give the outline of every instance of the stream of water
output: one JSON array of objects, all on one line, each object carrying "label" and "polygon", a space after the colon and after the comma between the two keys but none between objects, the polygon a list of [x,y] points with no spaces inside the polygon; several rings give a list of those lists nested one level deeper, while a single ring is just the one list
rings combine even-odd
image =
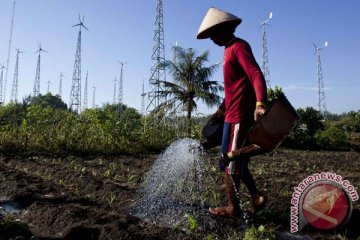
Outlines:
[{"label": "stream of water", "polygon": [[141,198],[137,203],[134,209],[134,215],[151,221],[156,223],[175,224],[178,219],[181,218],[191,210],[204,208],[204,197],[206,193],[205,186],[206,177],[205,176],[207,167],[205,163],[206,154],[199,141],[188,138],[184,138],[173,142],[155,162],[152,168],[148,173],[144,182],[144,186],[139,192]]}]

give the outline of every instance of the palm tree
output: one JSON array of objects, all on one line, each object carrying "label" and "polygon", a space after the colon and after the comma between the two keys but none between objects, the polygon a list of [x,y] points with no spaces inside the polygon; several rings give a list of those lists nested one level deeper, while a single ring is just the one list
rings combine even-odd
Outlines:
[{"label": "palm tree", "polygon": [[197,57],[195,49],[191,48],[186,50],[178,46],[173,47],[174,53],[173,61],[167,59],[158,66],[164,68],[171,74],[173,80],[172,82],[166,81],[161,81],[162,90],[157,93],[166,100],[158,107],[161,108],[176,111],[180,108],[181,110],[186,112],[188,134],[191,135],[192,120],[191,122],[192,113],[197,109],[197,101],[200,100],[209,107],[220,104],[221,98],[217,93],[224,90],[223,88],[217,81],[209,80],[212,76],[219,64],[215,64],[207,67],[203,65],[208,61],[209,51],[206,51]]}]

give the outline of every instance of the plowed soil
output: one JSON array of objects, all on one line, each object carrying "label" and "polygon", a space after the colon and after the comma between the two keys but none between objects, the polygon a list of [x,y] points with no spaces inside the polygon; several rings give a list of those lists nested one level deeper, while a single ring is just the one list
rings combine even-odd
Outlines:
[{"label": "plowed soil", "polygon": [[[191,214],[198,220],[196,228],[187,225],[171,226],[162,225],[136,217],[129,211],[140,197],[137,191],[142,185],[144,177],[158,156],[135,157],[129,156],[84,158],[68,156],[69,157],[21,156],[1,154],[0,159],[0,206],[4,206],[0,213],[0,239],[143,239],[242,239],[245,233],[242,221],[224,219],[210,215],[205,208]],[[255,226],[263,225],[274,229],[278,239],[283,239],[289,228],[291,197],[294,188],[306,177],[317,172],[334,172],[346,178],[360,193],[360,154],[355,152],[317,152],[286,150],[280,150],[276,153],[253,157],[250,167],[258,186],[268,197],[267,208],[254,218]],[[316,239],[357,239],[360,235],[360,202],[353,202],[353,215],[345,227],[330,231],[321,231],[307,227],[300,232],[300,237]],[[222,174],[214,171],[212,176],[217,182],[213,191],[219,194],[219,203],[225,203],[225,197],[223,193]],[[216,168],[216,162],[213,155],[208,164]],[[6,205],[14,208],[10,210],[4,211]],[[246,208],[248,203],[244,198]]]}]

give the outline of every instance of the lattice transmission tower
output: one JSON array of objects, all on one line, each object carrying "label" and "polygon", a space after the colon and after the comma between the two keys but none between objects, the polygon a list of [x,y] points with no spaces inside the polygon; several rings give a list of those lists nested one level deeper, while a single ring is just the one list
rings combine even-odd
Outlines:
[{"label": "lattice transmission tower", "polygon": [[14,75],[12,87],[11,98],[11,102],[17,103],[18,101],[18,78],[19,60],[19,54],[24,52],[21,52],[17,47],[16,61],[14,73]]},{"label": "lattice transmission tower", "polygon": [[270,12],[269,17],[269,18],[264,21],[260,22],[260,27],[262,30],[262,62],[261,67],[266,83],[269,88],[271,88],[270,81],[269,61],[268,56],[267,44],[266,29],[266,25],[267,27],[269,22],[272,18],[272,12]]},{"label": "lattice transmission tower", "polygon": [[160,67],[159,64],[165,60],[164,34],[163,13],[163,0],[157,0],[156,15],[154,37],[153,36],[154,43],[152,57],[153,65],[151,69],[151,75],[149,81],[149,86],[148,99],[149,101],[146,110],[149,111],[156,109],[161,103],[162,99],[159,93],[162,89],[161,84],[162,81],[166,81],[165,67]]},{"label": "lattice transmission tower", "polygon": [[113,91],[113,104],[116,104],[116,85],[117,81],[116,76],[114,80],[113,79],[114,84]]},{"label": "lattice transmission tower", "polygon": [[48,52],[43,49],[42,48],[41,43],[38,44],[39,49],[35,52],[35,54],[38,53],[37,67],[36,70],[34,85],[33,90],[33,96],[35,97],[39,95],[40,93],[40,70],[41,56],[41,52]]},{"label": "lattice transmission tower", "polygon": [[97,87],[93,86],[93,90],[92,103],[92,107],[93,109],[96,108],[95,98],[95,94],[96,88]]},{"label": "lattice transmission tower", "polygon": [[62,97],[62,81],[65,76],[64,76],[62,72],[61,71],[59,78],[60,78],[59,87],[58,94],[60,97],[61,99]]},{"label": "lattice transmission tower", "polygon": [[71,110],[75,112],[80,113],[81,109],[81,32],[82,28],[88,30],[84,24],[83,25],[84,20],[84,16],[82,20],[81,19],[79,14],[79,23],[75,25],[72,26],[74,27],[79,26],[79,30],[77,44],[75,58],[73,74],[72,80],[72,84],[70,98],[70,102],[69,106]]},{"label": "lattice transmission tower", "polygon": [[15,9],[16,1],[14,0],[13,5],[12,14],[11,23],[10,32],[8,48],[7,60],[6,67],[5,79],[4,86],[3,102],[5,103],[6,97],[6,91],[8,79],[8,75],[9,65],[10,56],[12,41],[12,37],[14,21]]},{"label": "lattice transmission tower", "polygon": [[142,115],[146,115],[145,101],[145,97],[147,93],[145,92],[145,88],[144,79],[142,85],[141,101],[141,113]]},{"label": "lattice transmission tower", "polygon": [[117,62],[119,62],[121,66],[120,73],[119,83],[118,94],[118,102],[119,104],[123,104],[123,66],[127,63],[125,62],[126,63],[119,61]]},{"label": "lattice transmission tower", "polygon": [[50,86],[51,82],[52,81],[48,80],[47,85],[47,94],[51,93],[50,92]]},{"label": "lattice transmission tower", "polygon": [[[320,52],[323,48],[317,47],[317,46],[314,42],[313,44],[315,49],[315,53],[317,57],[317,81],[318,89],[317,93],[318,97],[318,110],[325,118],[327,111],[325,96],[325,92],[323,78],[321,61]],[[329,46],[328,45],[328,43],[326,40],[324,46],[325,47]]]},{"label": "lattice transmission tower", "polygon": [[83,110],[87,109],[88,105],[88,70],[86,74],[85,84],[84,93],[83,106]]},{"label": "lattice transmission tower", "polygon": [[6,69],[6,67],[2,65],[1,68],[0,83],[0,106],[3,102],[2,94],[3,90],[3,79],[4,81],[3,76],[3,71],[5,67]]}]

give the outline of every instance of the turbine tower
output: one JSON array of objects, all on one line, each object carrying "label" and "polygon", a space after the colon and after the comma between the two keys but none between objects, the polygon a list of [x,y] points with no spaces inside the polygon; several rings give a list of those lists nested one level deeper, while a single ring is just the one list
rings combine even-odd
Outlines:
[{"label": "turbine tower", "polygon": [[87,109],[88,101],[88,70],[86,74],[85,86],[84,93],[83,108],[84,110]]},{"label": "turbine tower", "polygon": [[81,109],[81,31],[82,27],[87,30],[88,30],[84,24],[84,16],[82,20],[81,19],[79,14],[79,23],[75,25],[72,26],[74,27],[79,26],[79,30],[75,58],[73,74],[72,81],[72,85],[70,97],[70,109],[77,113],[80,113]]},{"label": "turbine tower", "polygon": [[40,93],[40,66],[41,52],[46,52],[46,51],[42,49],[41,43],[39,43],[38,46],[39,47],[38,51],[35,52],[35,54],[38,53],[38,58],[36,72],[34,84],[33,91],[33,96],[35,97],[39,95]]},{"label": "turbine tower", "polygon": [[96,88],[97,87],[93,86],[93,93],[92,106],[93,110],[96,106],[95,101],[95,94]]},{"label": "turbine tower", "polygon": [[114,84],[113,93],[113,104],[116,104],[116,83],[117,81],[116,76],[114,80],[113,79]]},{"label": "turbine tower", "polygon": [[9,42],[8,47],[8,51],[6,67],[5,79],[4,86],[3,102],[5,103],[6,94],[6,90],[8,78],[9,62],[10,57],[10,53],[12,42],[12,37],[14,21],[15,9],[16,1],[14,0],[13,5],[12,15],[10,31]]},{"label": "turbine tower", "polygon": [[271,88],[270,81],[269,61],[268,56],[267,44],[266,31],[266,27],[271,19],[272,19],[272,12],[270,12],[269,17],[269,18],[264,21],[260,22],[260,27],[262,30],[262,63],[261,67],[266,83],[269,88]]},{"label": "turbine tower", "polygon": [[144,116],[146,114],[145,103],[145,98],[146,94],[145,92],[144,79],[143,81],[142,87],[142,91],[141,98],[142,98],[141,105],[141,112]]},{"label": "turbine tower", "polygon": [[160,84],[162,81],[166,81],[165,67],[159,67],[159,63],[163,62],[165,59],[164,35],[163,18],[163,5],[162,0],[157,0],[156,15],[154,37],[153,36],[154,43],[152,57],[153,65],[151,69],[151,75],[149,81],[150,90],[148,94],[149,103],[146,109],[147,111],[156,109],[161,103],[161,101],[159,93],[162,89]]},{"label": "turbine tower", "polygon": [[47,85],[47,94],[51,93],[50,92],[50,86],[51,82],[52,81],[48,80]]},{"label": "turbine tower", "polygon": [[121,104],[123,103],[123,65],[127,63],[125,63],[120,61],[118,61],[121,65],[120,75],[119,82],[118,97],[118,103]]},{"label": "turbine tower", "polygon": [[[317,56],[317,77],[318,93],[317,91],[318,99],[318,110],[325,118],[327,111],[325,97],[325,93],[323,79],[321,62],[320,51],[324,48],[317,47],[317,46],[314,42],[313,44],[315,49],[315,53]],[[328,43],[326,40],[324,46],[325,47],[329,46],[328,45]]]},{"label": "turbine tower", "polygon": [[17,47],[16,63],[14,73],[13,83],[12,87],[11,98],[11,102],[17,103],[18,99],[18,76],[19,58],[19,54],[24,52],[21,52]]},{"label": "turbine tower", "polygon": [[62,97],[62,81],[63,77],[65,77],[61,71],[59,78],[60,77],[59,89],[58,93],[60,97],[61,99]]},{"label": "turbine tower", "polygon": [[3,86],[3,79],[4,81],[3,76],[3,69],[6,68],[3,64],[1,67],[0,83],[0,106],[3,102],[2,98]]}]

